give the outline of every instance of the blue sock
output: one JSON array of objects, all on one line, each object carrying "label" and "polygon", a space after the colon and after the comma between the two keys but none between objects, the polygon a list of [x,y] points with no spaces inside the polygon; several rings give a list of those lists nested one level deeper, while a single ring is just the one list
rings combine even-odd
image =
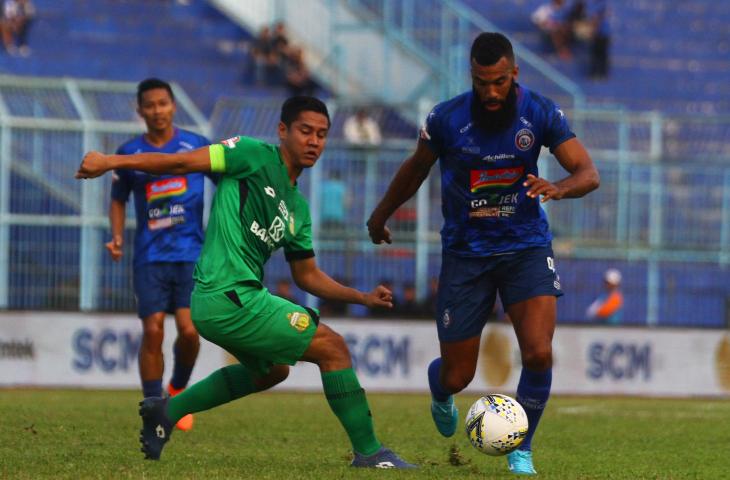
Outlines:
[{"label": "blue sock", "polygon": [[194,365],[186,365],[182,363],[179,357],[177,344],[176,343],[173,350],[174,356],[174,363],[172,377],[170,383],[175,390],[178,390],[186,387],[191,375]]},{"label": "blue sock", "polygon": [[162,397],[162,379],[157,379],[153,380],[142,381],[143,396],[146,398],[149,397]]},{"label": "blue sock", "polygon": [[443,402],[447,400],[451,394],[450,392],[446,391],[440,382],[440,371],[442,360],[439,356],[431,362],[428,368],[428,374],[429,386],[433,397],[436,401]]},{"label": "blue sock", "polygon": [[541,372],[532,371],[523,367],[517,390],[517,401],[521,404],[525,411],[529,422],[529,426],[527,435],[519,448],[521,450],[531,450],[531,442],[538,425],[540,418],[547,403],[550,393],[552,377],[552,369]]}]

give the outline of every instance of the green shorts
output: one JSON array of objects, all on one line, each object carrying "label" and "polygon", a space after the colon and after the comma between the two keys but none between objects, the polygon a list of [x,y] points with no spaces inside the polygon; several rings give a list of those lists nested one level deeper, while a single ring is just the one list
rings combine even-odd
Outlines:
[{"label": "green shorts", "polygon": [[317,328],[319,313],[273,295],[266,288],[244,287],[223,293],[199,293],[194,290],[191,299],[191,316],[196,328],[202,337],[226,350],[235,357],[256,376],[262,376],[268,373],[272,365],[279,364],[294,365],[302,356],[309,346]]}]

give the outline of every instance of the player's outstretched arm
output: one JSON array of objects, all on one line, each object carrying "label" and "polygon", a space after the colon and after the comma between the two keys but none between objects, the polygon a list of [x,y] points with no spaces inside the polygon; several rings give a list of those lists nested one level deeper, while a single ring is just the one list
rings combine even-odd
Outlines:
[{"label": "player's outstretched arm", "polygon": [[382,308],[392,308],[392,292],[381,284],[370,292],[362,292],[339,283],[318,268],[313,258],[290,261],[290,268],[294,281],[299,288],[315,296],[328,300],[349,303],[361,304],[371,308],[377,307]]},{"label": "player's outstretched arm", "polygon": [[428,175],[431,168],[438,157],[423,141],[419,141],[416,150],[401,166],[391,182],[384,196],[372,213],[367,223],[368,231],[374,244],[391,243],[390,230],[384,225],[388,219],[398,208],[415,194]]},{"label": "player's outstretched arm", "polygon": [[95,178],[112,169],[132,169],[154,174],[182,174],[194,172],[209,172],[211,168],[209,146],[194,150],[171,154],[157,153],[141,153],[130,155],[107,155],[93,151],[86,154],[83,159],[75,176],[76,179]]},{"label": "player's outstretched arm", "polygon": [[569,172],[569,176],[555,183],[551,183],[544,179],[529,174],[524,185],[530,187],[526,195],[533,198],[542,197],[540,202],[545,202],[551,199],[558,200],[565,198],[579,198],[598,188],[600,183],[600,176],[589,154],[579,140],[572,138],[559,145],[553,152],[558,161],[565,170]]}]

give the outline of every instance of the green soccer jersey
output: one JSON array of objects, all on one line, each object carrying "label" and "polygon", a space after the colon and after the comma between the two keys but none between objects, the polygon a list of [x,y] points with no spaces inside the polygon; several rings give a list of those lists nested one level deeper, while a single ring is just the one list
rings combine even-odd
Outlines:
[{"label": "green soccer jersey", "polygon": [[287,169],[276,146],[248,137],[239,136],[209,147],[212,171],[222,174],[214,197],[204,243],[195,271],[196,290],[201,293],[210,293],[229,290],[244,284],[256,283],[260,285],[263,279],[263,267],[274,251],[283,246],[288,261],[312,257],[311,219],[308,204],[296,186],[291,185]]}]

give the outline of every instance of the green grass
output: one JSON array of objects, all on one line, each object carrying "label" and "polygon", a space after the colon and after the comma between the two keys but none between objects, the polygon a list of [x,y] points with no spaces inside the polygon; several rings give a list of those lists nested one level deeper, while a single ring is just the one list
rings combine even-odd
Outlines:
[{"label": "green grass", "polygon": [[[379,438],[406,459],[421,464],[420,470],[412,472],[350,469],[347,465],[351,457],[348,440],[320,394],[286,393],[258,394],[198,415],[192,432],[176,432],[159,462],[143,461],[137,438],[140,422],[136,412],[139,393],[126,391],[0,390],[0,478],[192,478],[213,479],[236,478],[286,479],[459,479],[510,478],[504,458],[487,457],[472,448],[462,431],[448,440],[440,437],[431,423],[427,395],[374,394],[369,396]],[[535,465],[542,479],[717,479],[730,477],[730,401],[699,399],[671,400],[553,397],[534,442]],[[459,395],[457,400],[462,416],[476,396]]]}]

